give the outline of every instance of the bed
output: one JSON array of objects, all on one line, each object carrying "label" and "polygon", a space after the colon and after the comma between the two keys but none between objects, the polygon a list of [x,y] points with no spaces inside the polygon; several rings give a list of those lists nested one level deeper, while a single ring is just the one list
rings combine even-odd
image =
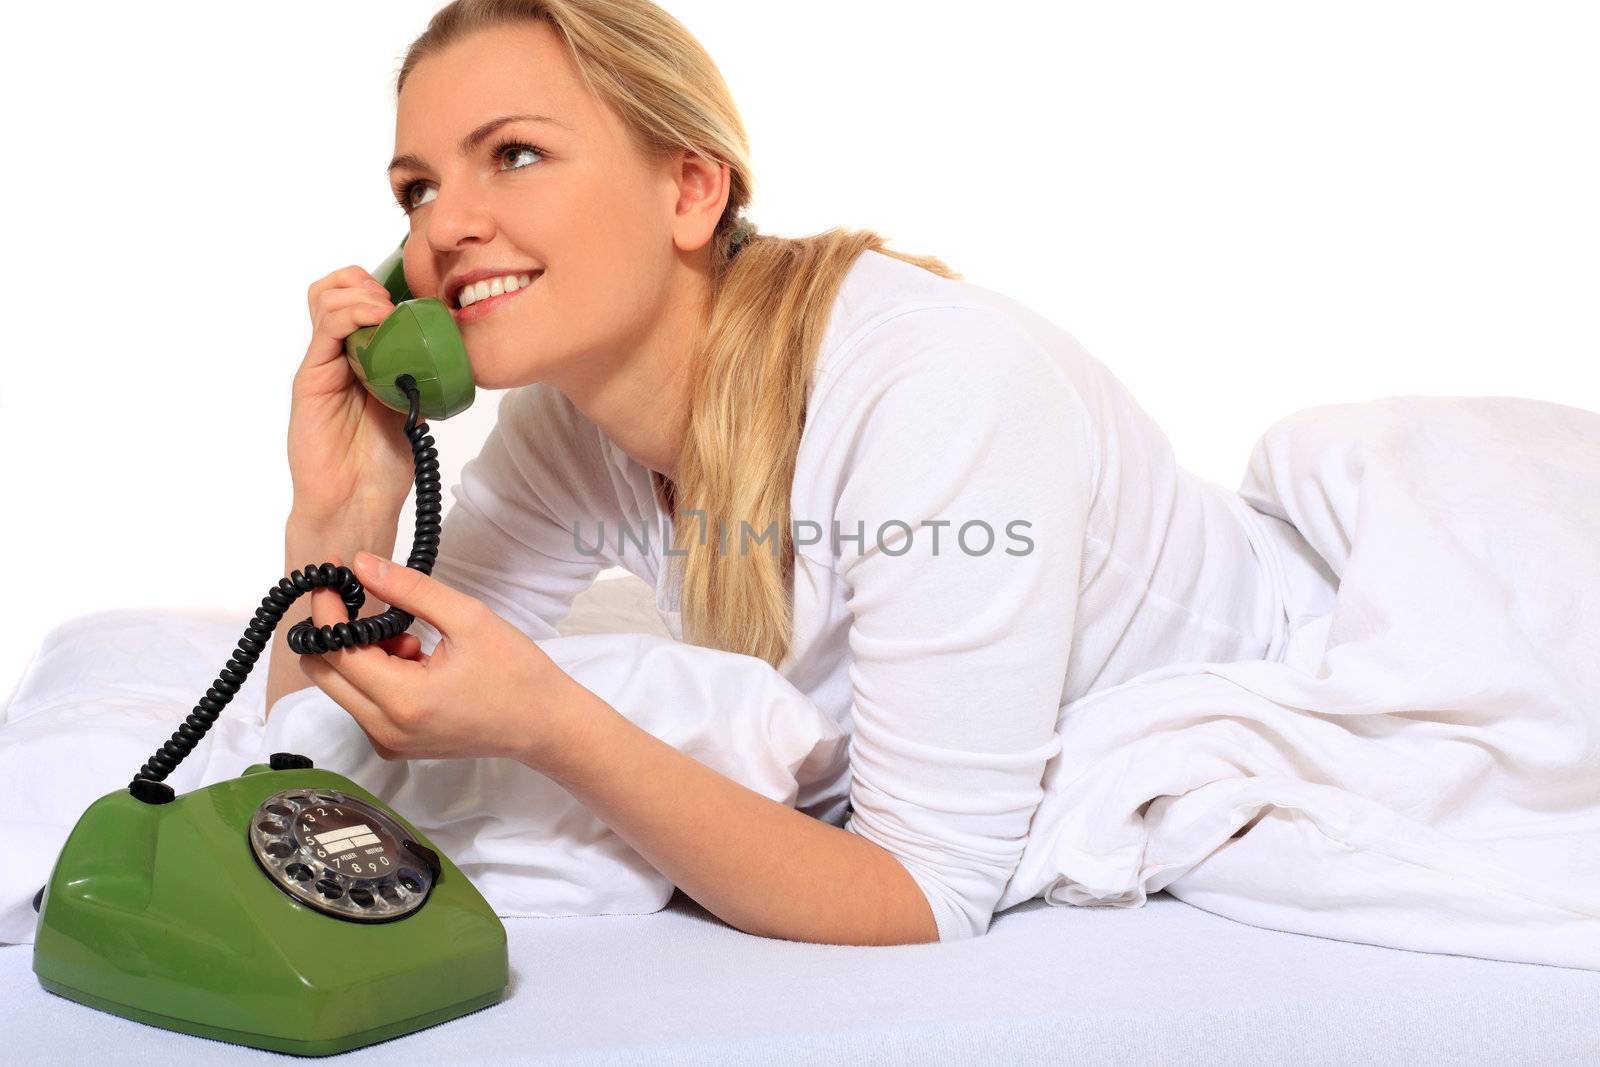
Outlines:
[{"label": "bed", "polygon": [[[724,924],[678,893],[662,912],[648,915],[506,920],[513,976],[508,998],[498,1005],[408,1036],[343,1055],[349,1062],[456,1062],[741,1064],[1061,1062],[1195,1064],[1276,1063],[1592,1063],[1600,1061],[1600,972],[1392,950],[1259,929],[1214,916],[1161,893],[1139,909],[1054,908],[1035,900],[1000,914],[985,937],[950,944],[866,948],[814,945],[749,936]],[[151,1028],[45,993],[30,972],[31,946],[0,948],[0,996],[5,1002],[6,1060],[29,1064],[90,1062],[115,1049],[117,1063],[239,1063],[277,1060],[279,1055]]]},{"label": "bed", "polygon": [[[1002,912],[984,937],[946,944],[866,948],[786,942],[743,934],[676,893],[663,911],[642,915],[506,919],[512,974],[508,997],[498,1005],[411,1035],[345,1054],[350,1062],[409,1061],[561,1063],[977,1063],[1085,1060],[1096,1063],[1586,1063],[1600,1062],[1600,972],[1405,951],[1261,929],[1216,916],[1158,892],[1141,908],[1057,908],[1035,900]],[[76,1064],[114,1052],[118,1063],[266,1061],[278,1055],[159,1030],[84,1007],[43,991],[31,971],[32,945],[0,947],[0,985],[7,1062]],[[640,629],[656,632],[647,587],[633,578],[606,578],[581,597],[561,629],[564,634]]]}]

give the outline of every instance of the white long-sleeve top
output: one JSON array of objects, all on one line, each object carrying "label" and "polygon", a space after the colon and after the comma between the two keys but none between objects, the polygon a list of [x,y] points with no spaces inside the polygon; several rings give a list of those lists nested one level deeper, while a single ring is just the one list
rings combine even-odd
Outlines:
[{"label": "white long-sleeve top", "polygon": [[[790,496],[797,541],[791,650],[780,672],[851,735],[846,762],[797,806],[879,844],[899,859],[926,895],[943,941],[983,934],[1021,854],[1047,762],[1058,750],[1057,713],[1075,698],[1169,662],[1280,658],[1288,627],[1282,584],[1274,579],[1273,541],[1293,529],[1177,466],[1168,440],[1109,371],[1063,330],[1004,296],[869,251],[844,279],[819,350]],[[654,585],[663,622],[680,640],[679,602],[667,556],[673,525],[647,468],[626,454],[554,388],[541,384],[508,392],[480,455],[465,466],[444,525],[435,578],[476,597],[535,640],[557,636],[555,625],[603,567],[619,565]],[[418,620],[425,649],[438,633]],[[728,530],[728,552],[738,552],[740,530]],[[752,539],[746,551],[772,551]]]}]

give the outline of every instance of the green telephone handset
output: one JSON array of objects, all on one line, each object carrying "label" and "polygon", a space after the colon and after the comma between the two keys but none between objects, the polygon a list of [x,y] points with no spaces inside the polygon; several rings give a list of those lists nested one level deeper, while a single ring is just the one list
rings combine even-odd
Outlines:
[{"label": "green telephone handset", "polygon": [[387,290],[396,308],[379,326],[362,327],[345,339],[345,352],[357,376],[369,390],[392,409],[408,414],[409,398],[394,384],[401,374],[411,374],[421,396],[422,417],[443,420],[465,410],[474,400],[474,385],[463,342],[449,309],[436,298],[414,299],[403,273],[403,241],[373,274]]},{"label": "green telephone handset", "polygon": [[[302,755],[281,752],[231,778],[180,796],[164,781],[201,740],[244,681],[288,608],[304,593],[327,586],[340,591],[351,621],[321,628],[305,618],[286,634],[289,650],[304,656],[380,641],[405,631],[414,617],[397,607],[362,620],[363,589],[349,568],[324,562],[296,570],[269,591],[226,666],[177,731],[151,756],[129,784],[92,803],[72,829],[40,894],[32,968],[44,989],[92,1007],[163,1028],[276,1051],[324,1056],[399,1036],[499,1002],[509,986],[505,927],[471,882],[419,832],[373,794]],[[380,325],[359,330],[346,340],[346,353],[360,381],[384,403],[404,413],[416,471],[416,528],[409,566],[430,574],[439,546],[441,500],[436,450],[423,417],[446,419],[472,404],[473,384],[462,341],[447,307],[435,299],[412,299],[401,268],[402,244],[376,271],[397,306]]]}]

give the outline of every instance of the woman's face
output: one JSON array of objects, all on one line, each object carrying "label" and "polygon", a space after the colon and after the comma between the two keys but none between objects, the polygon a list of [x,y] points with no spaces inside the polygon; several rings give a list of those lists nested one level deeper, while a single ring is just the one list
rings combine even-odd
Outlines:
[{"label": "woman's face", "polygon": [[[647,349],[669,302],[683,303],[687,267],[709,257],[708,241],[727,195],[710,205],[696,164],[679,157],[652,162],[636,149],[616,116],[588,93],[554,31],[544,24],[519,24],[477,32],[415,65],[399,98],[392,184],[411,221],[404,268],[414,295],[438,297],[449,306],[463,335],[477,385],[497,390],[540,381],[576,385],[614,375],[633,353]],[[457,294],[463,279],[513,274],[535,276],[529,287],[462,308]]]}]

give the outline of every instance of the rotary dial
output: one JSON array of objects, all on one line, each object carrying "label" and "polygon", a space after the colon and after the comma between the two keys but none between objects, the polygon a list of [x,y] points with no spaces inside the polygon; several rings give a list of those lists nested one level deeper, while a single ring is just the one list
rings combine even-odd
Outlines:
[{"label": "rotary dial", "polygon": [[264,800],[253,815],[248,835],[252,852],[267,877],[294,899],[314,909],[347,921],[382,922],[402,918],[414,912],[426,899],[438,875],[437,856],[411,839],[409,832],[379,808],[339,791],[296,789],[277,793]]}]

